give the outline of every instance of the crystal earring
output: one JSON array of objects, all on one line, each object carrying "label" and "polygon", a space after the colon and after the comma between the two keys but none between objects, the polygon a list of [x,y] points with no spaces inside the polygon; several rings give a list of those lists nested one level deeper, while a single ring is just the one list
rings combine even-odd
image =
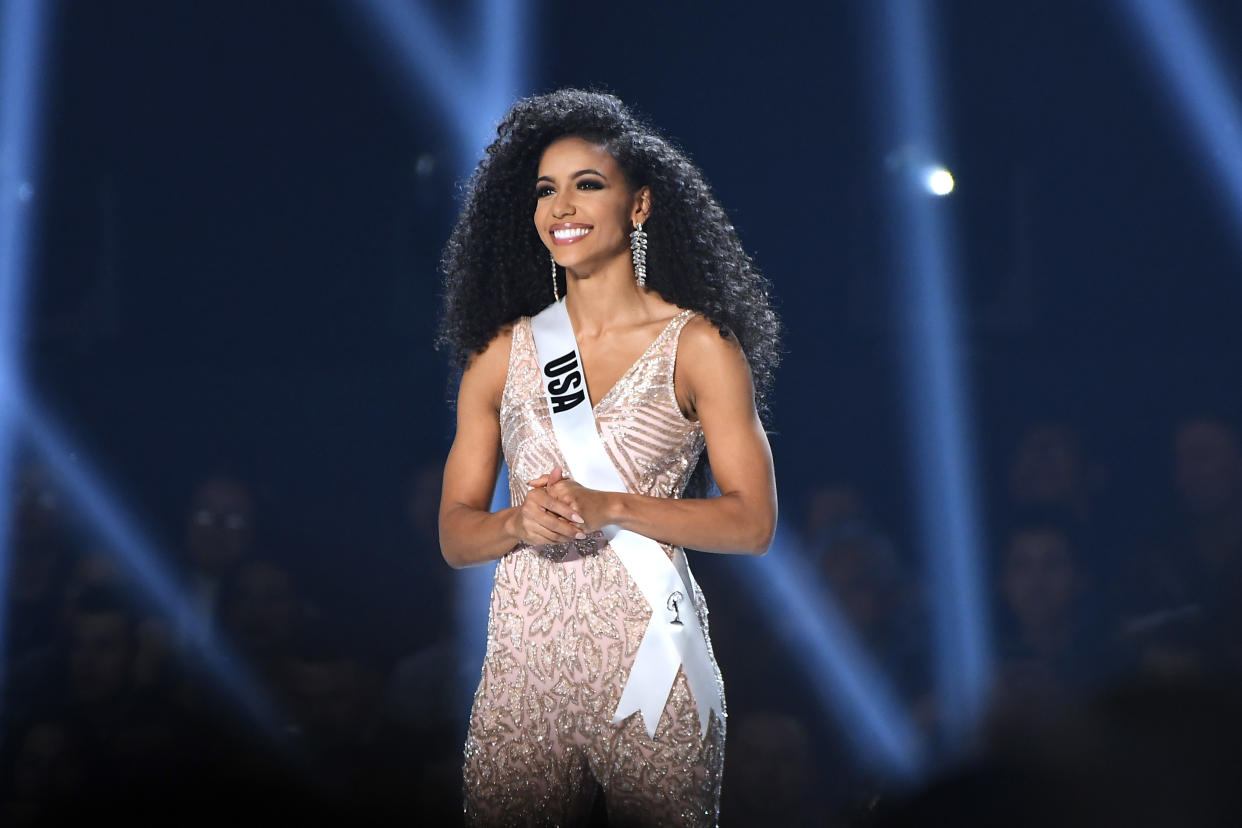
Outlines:
[{"label": "crystal earring", "polygon": [[554,301],[559,302],[560,300],[558,288],[557,269],[557,264],[553,254],[549,252],[551,263],[552,278],[554,295]]},{"label": "crystal earring", "polygon": [[642,222],[636,222],[636,228],[630,235],[630,245],[635,275],[637,284],[640,288],[645,287],[646,277],[647,234],[643,229]]}]

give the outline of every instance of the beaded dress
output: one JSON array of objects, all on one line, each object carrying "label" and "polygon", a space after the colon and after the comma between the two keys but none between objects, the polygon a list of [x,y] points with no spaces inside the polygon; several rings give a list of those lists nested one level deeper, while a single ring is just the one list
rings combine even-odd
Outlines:
[{"label": "beaded dress", "polygon": [[[585,541],[553,546],[518,545],[498,562],[491,599],[486,653],[466,740],[464,777],[466,821],[479,825],[574,825],[589,816],[597,781],[604,790],[610,825],[716,825],[725,739],[725,722],[712,714],[705,737],[683,670],[679,669],[653,739],[637,713],[614,725],[612,718],[652,611],[613,550],[597,532]],[[680,498],[705,442],[700,425],[683,417],[674,394],[673,374],[680,333],[694,313],[682,310],[593,409],[606,450],[631,493]],[[513,504],[523,502],[527,481],[566,465],[556,443],[528,317],[513,327],[508,373],[501,403],[500,424]],[[704,635],[708,634],[706,605],[696,584],[695,601]],[[708,640],[708,652],[723,699],[723,687]]]}]

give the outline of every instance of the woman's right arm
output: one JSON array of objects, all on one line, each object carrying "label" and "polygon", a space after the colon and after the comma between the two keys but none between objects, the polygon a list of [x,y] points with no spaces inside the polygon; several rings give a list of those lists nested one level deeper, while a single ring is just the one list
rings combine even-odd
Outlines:
[{"label": "woman's right arm", "polygon": [[501,558],[521,542],[533,544],[563,543],[579,536],[585,537],[571,521],[572,509],[551,497],[544,488],[531,489],[523,505],[489,512],[501,459],[499,407],[508,367],[511,331],[506,329],[468,363],[460,384],[457,407],[457,430],[445,466],[439,518],[441,552],[448,565],[458,569]]}]

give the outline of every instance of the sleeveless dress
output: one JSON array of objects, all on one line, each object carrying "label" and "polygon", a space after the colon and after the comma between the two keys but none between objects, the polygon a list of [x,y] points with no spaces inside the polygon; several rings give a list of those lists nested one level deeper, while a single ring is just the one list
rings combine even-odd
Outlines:
[{"label": "sleeveless dress", "polygon": [[[589,817],[597,782],[603,790],[610,825],[716,825],[725,740],[725,723],[712,713],[705,737],[683,670],[679,669],[653,740],[636,712],[617,725],[611,722],[652,610],[601,533],[595,533],[584,542],[536,547],[521,543],[498,562],[491,599],[486,654],[471,716],[465,750],[464,784],[467,822],[478,825],[574,825]],[[680,498],[705,443],[700,425],[683,417],[674,393],[673,374],[679,337],[693,311],[679,313],[593,410],[607,452],[631,493]],[[513,327],[509,365],[499,416],[513,504],[524,501],[527,481],[566,465],[556,443],[528,317]],[[702,632],[708,636],[707,609],[697,583],[693,586]],[[708,651],[723,699],[723,686],[708,639]]]}]

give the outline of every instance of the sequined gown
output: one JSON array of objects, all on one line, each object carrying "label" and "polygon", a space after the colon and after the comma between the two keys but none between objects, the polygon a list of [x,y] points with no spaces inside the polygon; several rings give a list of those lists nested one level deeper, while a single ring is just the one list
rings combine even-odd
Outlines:
[{"label": "sequined gown", "polygon": [[[464,769],[466,818],[473,825],[574,825],[589,815],[597,781],[603,790],[611,825],[714,825],[717,818],[726,726],[713,712],[705,738],[684,673],[679,670],[653,740],[638,713],[615,725],[611,720],[650,616],[650,607],[615,554],[598,533],[584,542],[536,548],[522,543],[498,562],[492,593],[486,654],[468,731]],[[682,311],[593,409],[603,442],[630,492],[662,497],[681,497],[704,443],[701,427],[683,417],[674,394],[673,373],[679,335],[694,313]],[[503,450],[509,468],[512,503],[523,502],[527,481],[565,464],[554,437],[528,318],[515,324],[500,414]],[[694,591],[702,628],[707,635],[707,608],[696,584]]]}]

